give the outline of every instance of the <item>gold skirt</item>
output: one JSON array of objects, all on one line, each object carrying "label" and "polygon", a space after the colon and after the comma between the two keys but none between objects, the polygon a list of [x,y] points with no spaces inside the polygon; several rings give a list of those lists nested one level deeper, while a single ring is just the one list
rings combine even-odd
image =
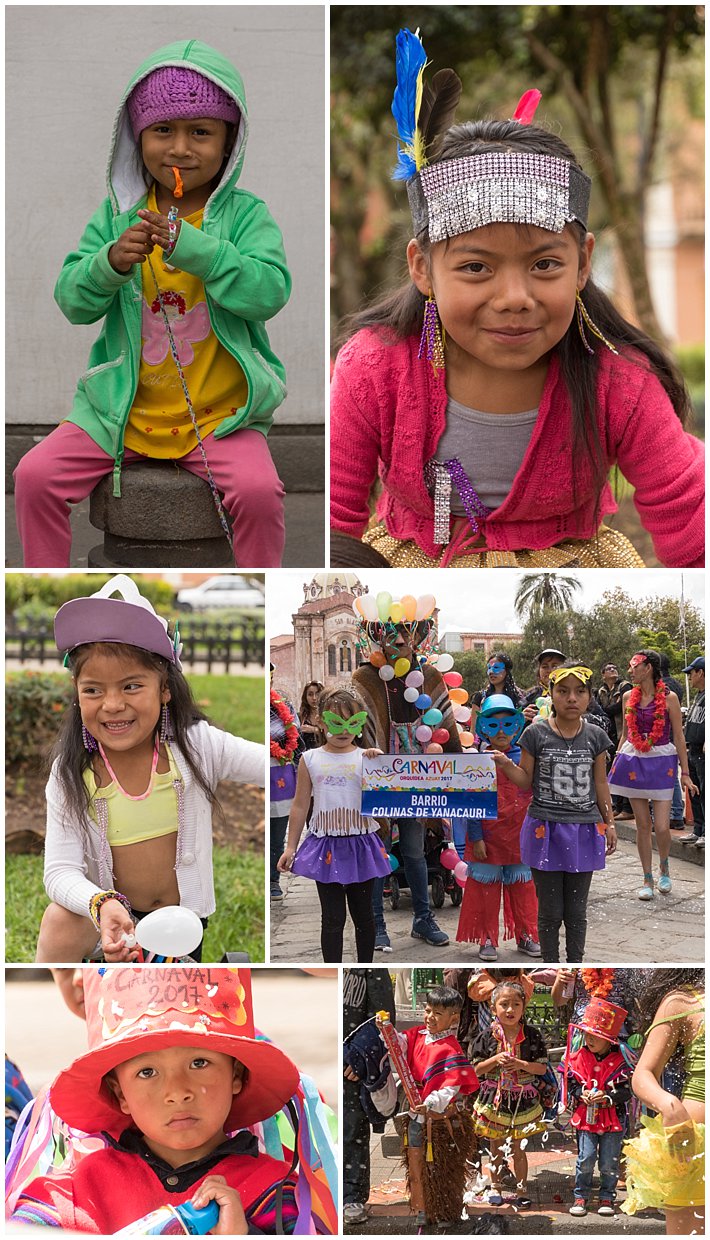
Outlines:
[{"label": "gold skirt", "polygon": [[[589,540],[566,540],[554,546],[540,550],[519,550],[515,551],[487,550],[455,556],[447,568],[491,568],[506,567],[550,569],[554,568],[593,567],[607,568],[618,567],[642,568],[646,565],[625,535],[602,524],[594,538]],[[391,536],[382,521],[371,526],[362,538],[362,542],[378,551],[392,567],[441,567],[441,560],[427,556],[414,541],[400,541]]]}]

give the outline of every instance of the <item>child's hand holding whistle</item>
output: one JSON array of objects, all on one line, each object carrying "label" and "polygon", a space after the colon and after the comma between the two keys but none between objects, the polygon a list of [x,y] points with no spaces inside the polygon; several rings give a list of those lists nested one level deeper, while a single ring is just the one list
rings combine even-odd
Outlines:
[{"label": "child's hand holding whistle", "polygon": [[136,946],[129,946],[124,936],[132,936],[135,928],[134,923],[123,904],[117,900],[111,899],[102,904],[99,914],[99,921],[103,953],[107,963],[132,962],[138,958],[139,950]]},{"label": "child's hand holding whistle", "polygon": [[239,1194],[236,1190],[228,1186],[225,1178],[218,1175],[208,1175],[193,1196],[192,1205],[198,1209],[205,1207],[211,1201],[215,1201],[219,1208],[219,1221],[209,1234],[229,1236],[248,1234],[248,1225]]},{"label": "child's hand holding whistle", "polygon": [[181,223],[177,218],[169,219],[168,216],[157,213],[144,208],[137,213],[148,229],[152,243],[158,246],[165,251],[169,251],[173,248],[179,234]]},{"label": "child's hand holding whistle", "polygon": [[151,230],[147,222],[142,220],[137,224],[133,225],[126,229],[110,249],[108,255],[109,262],[116,271],[122,274],[127,274],[136,263],[143,263],[154,247],[154,243],[151,239],[150,234]]}]

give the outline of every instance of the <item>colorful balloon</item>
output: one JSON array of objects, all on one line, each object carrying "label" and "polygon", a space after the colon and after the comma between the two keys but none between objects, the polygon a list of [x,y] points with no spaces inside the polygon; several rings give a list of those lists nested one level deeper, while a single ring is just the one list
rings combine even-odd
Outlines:
[{"label": "colorful balloon", "polygon": [[438,728],[433,733],[432,740],[441,745],[445,744],[450,738],[450,734],[448,730],[444,728]]},{"label": "colorful balloon", "polygon": [[399,868],[400,864],[397,858],[393,854],[389,854],[388,859],[390,866],[391,872],[395,872]]},{"label": "colorful balloon", "polygon": [[457,722],[466,722],[470,717],[470,708],[459,705],[453,705],[452,712]]},{"label": "colorful balloon", "polygon": [[394,678],[394,668],[390,666],[386,665],[380,667],[378,673],[379,677],[384,681],[388,681]]},{"label": "colorful balloon", "polygon": [[464,883],[468,876],[468,867],[466,862],[459,860],[453,871],[454,877],[458,880],[463,880]]},{"label": "colorful balloon", "polygon": [[459,887],[465,888],[467,880],[467,876],[462,878],[458,873],[454,875],[455,880]]},{"label": "colorful balloon", "polygon": [[443,749],[441,744],[432,741],[427,747],[425,751],[428,754],[443,753]]},{"label": "colorful balloon", "polygon": [[381,621],[386,622],[389,618],[392,601],[392,597],[390,593],[386,591],[382,591],[377,594],[376,601],[378,616]]},{"label": "colorful balloon", "polygon": [[377,650],[370,653],[369,660],[372,666],[379,668],[385,665],[387,661],[385,654],[381,651]]},{"label": "colorful balloon", "polygon": [[443,868],[453,871],[460,860],[454,847],[448,847],[441,850],[439,857],[439,861]]},{"label": "colorful balloon", "polygon": [[392,602],[390,609],[390,619],[395,624],[399,624],[403,618],[403,611],[401,603],[397,602]]},{"label": "colorful balloon", "polygon": [[468,700],[469,694],[464,688],[452,688],[449,692],[449,696],[451,701],[462,706]]},{"label": "colorful balloon", "polygon": [[421,723],[417,728],[415,732],[415,736],[422,744],[426,744],[431,740],[432,732],[431,728]]},{"label": "colorful balloon", "polygon": [[395,661],[394,668],[395,676],[402,677],[408,672],[411,666],[411,661],[404,657],[400,657]]},{"label": "colorful balloon", "polygon": [[[433,595],[427,594],[419,597],[416,602],[415,620],[427,620],[432,614],[436,607],[436,601]],[[451,665],[453,667],[453,659]]]},{"label": "colorful balloon", "polygon": [[422,693],[423,694],[418,694],[415,705],[422,711],[426,710],[432,706],[432,700],[430,696]]},{"label": "colorful balloon", "polygon": [[460,731],[459,738],[461,744],[464,749],[470,748],[474,743],[475,738],[470,732],[464,731]]},{"label": "colorful balloon", "polygon": [[203,928],[199,917],[190,909],[184,906],[165,906],[147,915],[136,924],[135,935],[138,944],[145,950],[162,956],[179,958],[190,954],[201,942],[203,935]]},{"label": "colorful balloon", "polygon": [[409,672],[406,678],[405,683],[407,687],[418,687],[422,685],[424,681],[424,676],[419,670],[414,670]]},{"label": "colorful balloon", "polygon": [[364,612],[362,606],[362,599],[359,597],[354,600],[352,607],[354,614],[360,619],[364,619]]},{"label": "colorful balloon", "polygon": [[442,722],[443,716],[441,711],[436,708],[432,708],[425,712],[422,717],[422,722],[427,725],[436,726]]},{"label": "colorful balloon", "polygon": [[416,619],[417,601],[412,595],[404,595],[400,601],[403,612],[403,617],[406,622],[411,623]]},{"label": "colorful balloon", "polygon": [[455,671],[448,671],[443,676],[444,683],[451,688],[458,688],[462,683],[463,678],[461,674]]},{"label": "colorful balloon", "polygon": [[454,661],[451,655],[447,653],[443,653],[438,657],[437,664],[437,669],[442,673],[449,672],[453,667]]},{"label": "colorful balloon", "polygon": [[415,687],[405,688],[404,695],[405,700],[411,703],[415,703],[419,695],[419,689]]},{"label": "colorful balloon", "polygon": [[378,610],[375,598],[368,594],[364,594],[359,601],[362,606],[362,614],[367,622],[375,622],[378,618]]}]

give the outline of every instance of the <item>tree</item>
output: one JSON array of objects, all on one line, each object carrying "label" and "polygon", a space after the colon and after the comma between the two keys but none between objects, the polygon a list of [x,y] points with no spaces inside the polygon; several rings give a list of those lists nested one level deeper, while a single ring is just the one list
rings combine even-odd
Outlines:
[{"label": "tree", "polygon": [[569,611],[575,592],[582,588],[577,577],[547,572],[531,573],[526,574],[516,591],[514,606],[516,616],[522,620],[526,613],[532,618],[538,618],[542,611],[563,612]]}]

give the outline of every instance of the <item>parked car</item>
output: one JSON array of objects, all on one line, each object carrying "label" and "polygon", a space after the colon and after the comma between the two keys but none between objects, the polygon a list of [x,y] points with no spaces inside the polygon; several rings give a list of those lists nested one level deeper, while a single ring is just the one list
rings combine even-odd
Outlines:
[{"label": "parked car", "polygon": [[251,609],[264,607],[264,596],[261,590],[238,574],[232,574],[210,578],[197,586],[180,590],[177,594],[177,604],[179,608],[188,611],[203,611],[214,608],[228,608]]}]

